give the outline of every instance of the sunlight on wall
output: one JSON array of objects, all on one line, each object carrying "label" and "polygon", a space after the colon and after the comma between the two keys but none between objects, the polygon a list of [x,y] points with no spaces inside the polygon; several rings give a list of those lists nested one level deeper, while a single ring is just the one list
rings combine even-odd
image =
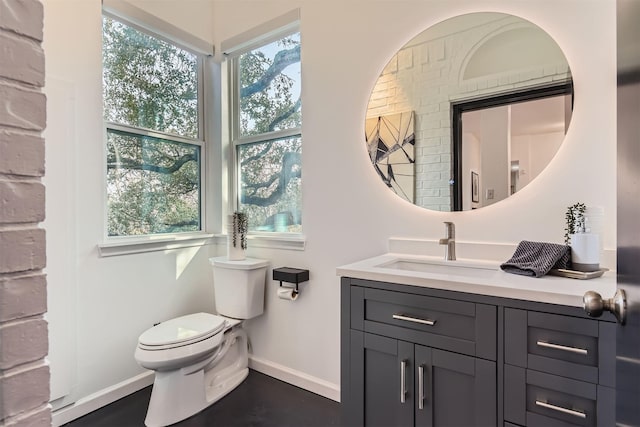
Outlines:
[{"label": "sunlight on wall", "polygon": [[183,273],[201,248],[199,247],[192,247],[190,248],[185,248],[179,251],[176,255],[176,280],[180,278]]}]

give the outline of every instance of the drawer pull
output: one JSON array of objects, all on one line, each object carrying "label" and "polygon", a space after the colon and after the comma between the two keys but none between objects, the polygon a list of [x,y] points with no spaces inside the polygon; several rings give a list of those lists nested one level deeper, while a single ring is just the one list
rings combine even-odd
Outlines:
[{"label": "drawer pull", "polygon": [[535,403],[536,405],[559,412],[577,417],[585,419],[587,414],[581,411],[573,410],[558,406],[550,404],[546,402],[536,400]]},{"label": "drawer pull", "polygon": [[423,319],[407,316],[403,314],[393,314],[392,317],[394,319],[406,321],[416,323],[423,324],[431,326],[435,325],[436,321],[437,320]]},{"label": "drawer pull", "polygon": [[406,385],[406,372],[407,360],[403,360],[401,361],[400,370],[401,370],[400,375],[400,402],[404,404],[405,403],[407,390]]},{"label": "drawer pull", "polygon": [[586,355],[588,354],[588,350],[586,349],[566,346],[550,343],[543,341],[538,340],[537,343],[538,346],[543,347],[555,349],[579,354]]}]

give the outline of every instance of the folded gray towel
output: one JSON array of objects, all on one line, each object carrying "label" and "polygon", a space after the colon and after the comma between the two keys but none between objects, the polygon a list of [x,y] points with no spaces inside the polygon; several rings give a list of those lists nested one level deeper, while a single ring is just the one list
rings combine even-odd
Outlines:
[{"label": "folded gray towel", "polygon": [[511,258],[500,266],[505,272],[522,275],[537,277],[545,276],[552,268],[566,269],[570,267],[570,262],[571,254],[569,246],[551,243],[525,241],[521,241],[515,251]]}]

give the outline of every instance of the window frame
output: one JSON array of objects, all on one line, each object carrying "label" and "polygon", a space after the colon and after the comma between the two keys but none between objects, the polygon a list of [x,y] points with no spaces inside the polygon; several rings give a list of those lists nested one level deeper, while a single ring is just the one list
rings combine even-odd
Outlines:
[{"label": "window frame", "polygon": [[[253,39],[230,52],[225,51],[226,59],[228,63],[227,70],[230,148],[229,159],[229,213],[237,210],[240,203],[239,197],[240,173],[239,160],[237,155],[238,147],[245,145],[289,138],[300,138],[302,144],[303,138],[302,125],[287,129],[241,136],[240,125],[240,59],[241,55],[297,33],[301,33],[298,19],[273,31],[263,31],[261,35],[254,36],[259,30],[249,31],[253,34]],[[253,230],[248,233],[250,238],[266,241],[270,240],[282,242],[288,242],[286,249],[304,249],[305,239],[303,232],[291,232],[257,231]],[[300,241],[300,246],[294,243]],[[301,88],[301,98],[303,97]]]},{"label": "window frame", "polygon": [[[212,79],[211,57],[213,53],[213,46],[206,53],[190,46],[200,46],[209,45],[195,38],[193,43],[184,43],[174,38],[146,26],[140,25],[123,14],[103,6],[102,18],[108,18],[130,27],[149,36],[165,42],[194,55],[197,61],[196,77],[198,94],[197,99],[198,129],[197,138],[189,137],[122,123],[108,121],[103,118],[103,175],[103,232],[102,242],[97,245],[101,256],[109,256],[202,245],[211,243],[212,234],[207,232],[209,224],[207,216],[207,180],[210,178],[207,173],[211,139],[211,124],[207,117],[211,107],[212,87],[206,83]],[[110,130],[124,133],[133,137],[153,137],[172,143],[186,144],[199,147],[200,154],[199,211],[199,230],[192,231],[121,236],[110,236],[108,226],[107,157],[107,138]],[[166,22],[166,27],[176,32],[180,31]],[[104,99],[102,107],[104,112]]]}]

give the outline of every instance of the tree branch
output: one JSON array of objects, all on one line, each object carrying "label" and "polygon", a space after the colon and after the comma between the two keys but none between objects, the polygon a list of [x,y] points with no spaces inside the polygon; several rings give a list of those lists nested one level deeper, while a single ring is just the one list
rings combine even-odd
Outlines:
[{"label": "tree branch", "polygon": [[[301,169],[294,167],[300,164],[300,153],[292,152],[286,152],[283,156],[281,172],[272,176],[269,180],[263,182],[246,184],[242,186],[240,199],[243,204],[248,204],[260,206],[268,206],[273,204],[281,198],[289,182],[294,178],[299,178],[301,175]],[[275,189],[270,195],[263,197],[247,194],[247,189],[251,189],[268,188],[274,181],[278,181]]]},{"label": "tree branch", "polygon": [[248,97],[263,90],[269,85],[271,81],[275,78],[288,66],[296,62],[300,62],[300,45],[298,44],[290,49],[280,51],[275,56],[273,62],[257,81],[240,89],[240,97],[243,98]]},{"label": "tree branch", "polygon": [[272,146],[274,141],[268,141],[270,142],[266,142],[264,148],[259,152],[254,155],[247,158],[241,161],[241,166],[244,166],[252,161],[256,160],[263,156],[264,155],[270,150]]},{"label": "tree branch", "polygon": [[243,191],[252,190],[252,195],[257,190],[264,188],[268,188],[276,181],[281,178],[280,174],[272,174],[267,181],[263,181],[256,183],[245,183],[243,187]]},{"label": "tree branch", "polygon": [[199,221],[197,220],[185,220],[180,222],[174,223],[165,223],[163,224],[167,227],[167,231],[171,232],[184,230],[182,229],[185,227],[195,227],[199,226]]},{"label": "tree branch", "polygon": [[286,110],[280,115],[275,118],[269,125],[269,131],[273,131],[277,125],[288,118],[293,114],[300,109],[301,105],[301,98],[299,97],[297,101],[290,108]]},{"label": "tree branch", "polygon": [[116,169],[143,170],[155,172],[163,174],[171,174],[177,171],[190,161],[197,161],[197,156],[195,152],[190,154],[186,154],[175,160],[175,161],[171,166],[165,167],[147,163],[140,161],[127,158],[121,158],[119,162],[114,159],[110,159],[107,164],[108,169]]}]

